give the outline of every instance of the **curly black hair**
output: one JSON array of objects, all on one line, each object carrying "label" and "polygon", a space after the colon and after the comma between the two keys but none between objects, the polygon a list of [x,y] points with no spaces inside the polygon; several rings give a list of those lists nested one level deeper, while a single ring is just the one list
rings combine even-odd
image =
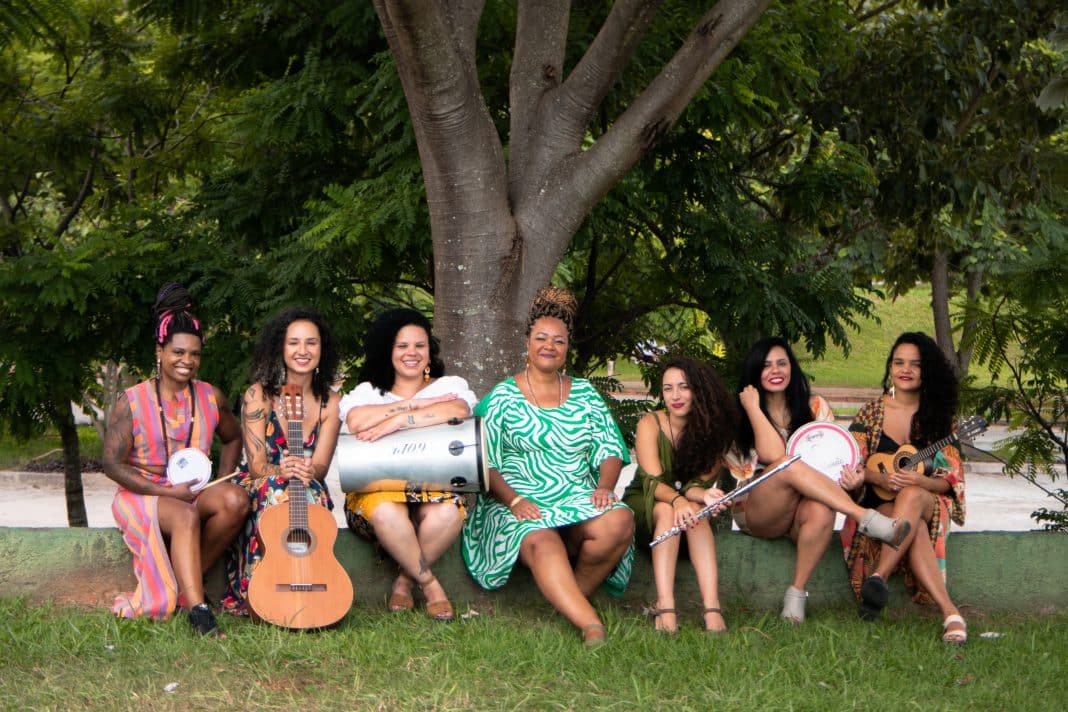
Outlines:
[{"label": "curly black hair", "polygon": [[162,286],[158,293],[153,310],[155,324],[154,335],[156,344],[162,346],[171,341],[174,335],[180,333],[190,333],[204,340],[200,322],[192,312],[193,304],[189,292],[179,283],[171,282]]},{"label": "curly black hair", "polygon": [[691,407],[686,426],[676,443],[673,461],[673,469],[683,481],[712,471],[720,462],[732,443],[738,417],[734,402],[714,369],[704,362],[685,356],[675,356],[666,361],[661,375],[669,369],[676,368],[683,372],[691,391]]},{"label": "curly black hair", "polygon": [[[786,430],[791,433],[801,426],[813,420],[814,416],[811,409],[811,392],[809,383],[787,341],[780,337],[766,337],[755,342],[748,352],[743,363],[738,388],[738,394],[748,385],[754,386],[760,392],[760,406],[763,413],[770,419],[767,409],[765,392],[761,387],[761,377],[768,354],[773,347],[780,347],[785,351],[790,367],[790,381],[784,393],[791,419]],[[747,453],[755,447],[755,436],[749,417],[740,417],[739,422],[737,444],[740,452]],[[735,395],[735,402],[741,412],[740,397]]]},{"label": "curly black hair", "polygon": [[379,314],[370,327],[365,339],[366,356],[358,378],[359,382],[369,382],[383,394],[393,388],[396,375],[392,359],[392,353],[397,334],[405,326],[414,325],[424,329],[428,337],[430,353],[430,377],[437,378],[445,374],[444,363],[440,355],[440,342],[433,335],[430,321],[421,312],[408,308],[394,308]]},{"label": "curly black hair", "polygon": [[915,445],[924,446],[947,436],[952,432],[953,422],[959,403],[959,380],[943,351],[932,338],[922,332],[904,332],[896,339],[887,357],[882,385],[884,394],[888,393],[891,385],[890,372],[894,353],[901,344],[911,344],[916,346],[920,353],[920,401],[918,410],[913,416],[910,428],[910,441]]},{"label": "curly black hair", "polygon": [[261,385],[266,395],[273,398],[278,396],[285,377],[283,354],[287,328],[295,321],[310,321],[318,328],[320,339],[320,359],[318,367],[312,378],[312,391],[324,404],[331,393],[331,386],[337,378],[339,358],[336,342],[328,325],[318,311],[309,307],[292,307],[284,310],[268,321],[262,331],[254,351],[251,372],[252,381]]}]

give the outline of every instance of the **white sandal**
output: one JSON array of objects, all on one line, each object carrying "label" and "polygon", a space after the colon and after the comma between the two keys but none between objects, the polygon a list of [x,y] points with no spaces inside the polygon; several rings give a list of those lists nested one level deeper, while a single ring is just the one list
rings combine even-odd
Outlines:
[{"label": "white sandal", "polygon": [[783,601],[782,618],[794,623],[803,623],[805,619],[805,608],[808,596],[808,592],[797,589],[796,587],[790,586],[786,591]]},{"label": "white sandal", "polygon": [[[942,638],[943,641],[950,644],[963,645],[967,642],[967,625],[963,617],[957,614],[953,614],[945,618],[943,625],[944,632]],[[959,623],[963,628],[951,631],[947,628],[954,623]]]}]

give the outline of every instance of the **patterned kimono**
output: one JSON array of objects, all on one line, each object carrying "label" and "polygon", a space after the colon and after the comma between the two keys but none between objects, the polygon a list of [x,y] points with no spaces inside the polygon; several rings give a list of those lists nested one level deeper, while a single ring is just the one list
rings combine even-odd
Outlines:
[{"label": "patterned kimono", "polygon": [[[487,464],[496,469],[516,492],[538,505],[542,519],[519,521],[508,508],[488,495],[480,495],[464,526],[462,537],[462,554],[472,576],[484,589],[500,589],[507,581],[524,537],[534,530],[565,527],[602,515],[591,501],[601,463],[611,456],[628,462],[628,452],[618,428],[601,397],[586,379],[573,379],[569,397],[557,408],[540,408],[528,402],[512,377],[497,385],[479,404],[475,414],[484,418]],[[620,595],[625,589],[632,569],[634,550],[633,543],[604,583],[609,594]],[[626,507],[621,502],[611,507]]]},{"label": "patterned kimono", "polygon": [[[956,446],[946,446],[935,455],[933,471],[929,468],[926,475],[945,478],[952,488],[947,493],[936,495],[937,503],[931,518],[927,523],[932,546],[944,580],[946,573],[946,541],[951,520],[963,526],[965,519],[964,471],[962,458]],[[855,595],[859,600],[861,586],[877,565],[881,543],[857,532],[856,522],[847,519],[840,534],[850,581]],[[879,444],[882,439],[885,410],[885,400],[881,397],[863,406],[854,419],[850,429],[860,448],[864,460],[879,450]],[[907,587],[914,591],[913,600],[923,605],[931,602],[929,595],[918,585],[908,566],[907,557],[903,557],[895,571],[902,574]]]},{"label": "patterned kimono", "polygon": [[[166,467],[168,454],[188,445],[208,455],[219,416],[213,385],[191,380],[195,406],[191,407],[187,391],[179,392],[173,399],[162,404],[162,424],[154,380],[147,380],[125,390],[131,411],[133,441],[128,463],[146,478],[157,484],[168,485],[167,477],[149,472],[145,467]],[[133,493],[119,486],[113,501],[112,513],[127,545],[133,555],[134,572],[139,585],[134,592],[121,594],[114,601],[112,612],[125,619],[143,616],[159,619],[167,619],[178,604],[178,587],[158,519],[158,496]]]},{"label": "patterned kimono", "polygon": [[[256,566],[264,555],[258,535],[258,524],[264,512],[268,507],[288,501],[289,479],[282,476],[252,478],[248,470],[248,463],[243,463],[241,474],[233,481],[246,489],[251,501],[251,510],[244,527],[229,549],[226,559],[227,590],[221,602],[222,609],[226,612],[237,615],[247,615],[247,593],[250,579]],[[265,436],[269,464],[276,465],[280,463],[283,451],[288,449],[285,427],[281,424],[276,413],[272,410],[267,424]],[[334,506],[325,482],[314,481],[305,490],[308,503],[322,505],[331,511]],[[309,457],[314,453],[318,438],[319,422],[305,438],[303,446],[304,454]]]}]

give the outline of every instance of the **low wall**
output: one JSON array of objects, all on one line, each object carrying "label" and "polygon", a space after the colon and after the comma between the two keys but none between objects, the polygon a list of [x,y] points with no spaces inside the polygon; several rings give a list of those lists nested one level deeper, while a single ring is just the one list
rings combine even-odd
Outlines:
[{"label": "low wall", "polygon": [[[92,606],[109,606],[116,594],[134,589],[130,556],[117,529],[0,528],[0,596]],[[959,606],[983,610],[1052,611],[1068,609],[1068,534],[1047,532],[982,532],[953,534],[948,541],[948,578],[951,595]],[[717,534],[721,597],[725,606],[777,612],[793,571],[793,547],[788,541],[761,541],[734,531]],[[452,547],[434,570],[455,603],[479,608],[542,601],[526,568],[517,566],[509,583],[496,593],[479,588],[467,574],[457,545]],[[336,556],[353,578],[357,606],[383,606],[395,569],[392,563],[377,558],[371,546],[346,530],[340,530],[335,549]],[[836,536],[809,584],[811,610],[818,606],[853,605]],[[656,600],[649,555],[639,550],[630,587],[622,600],[634,606]],[[676,587],[677,605],[696,607],[700,599],[689,562],[680,562]],[[908,599],[897,577],[891,581],[892,605],[901,605]],[[209,593],[219,594],[222,577],[218,566],[209,577]]]}]

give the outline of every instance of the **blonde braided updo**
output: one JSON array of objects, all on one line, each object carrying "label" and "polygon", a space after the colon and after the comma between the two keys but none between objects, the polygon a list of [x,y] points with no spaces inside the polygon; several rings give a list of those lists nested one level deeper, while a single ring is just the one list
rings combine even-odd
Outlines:
[{"label": "blonde braided updo", "polygon": [[530,335],[533,325],[541,317],[553,317],[561,320],[565,324],[570,338],[573,330],[575,317],[578,309],[578,302],[574,296],[569,290],[552,286],[547,286],[538,290],[531,305],[526,328],[526,336]]}]

